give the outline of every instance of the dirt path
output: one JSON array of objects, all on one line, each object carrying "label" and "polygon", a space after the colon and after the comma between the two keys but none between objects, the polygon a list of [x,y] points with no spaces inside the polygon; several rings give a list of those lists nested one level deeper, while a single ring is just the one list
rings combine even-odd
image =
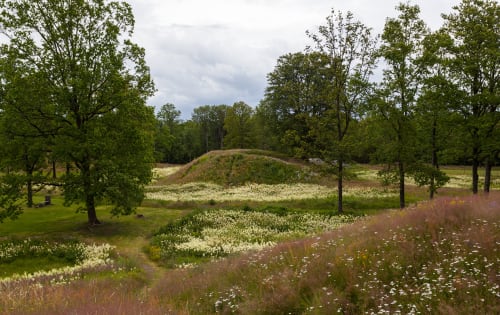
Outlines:
[{"label": "dirt path", "polygon": [[131,260],[139,269],[143,271],[147,284],[144,288],[142,294],[146,295],[149,290],[156,285],[166,272],[164,268],[159,267],[157,264],[150,260],[148,256],[143,252],[143,248],[149,243],[145,238],[141,237],[134,237],[126,240],[126,245],[122,243],[116,247],[119,254]]}]

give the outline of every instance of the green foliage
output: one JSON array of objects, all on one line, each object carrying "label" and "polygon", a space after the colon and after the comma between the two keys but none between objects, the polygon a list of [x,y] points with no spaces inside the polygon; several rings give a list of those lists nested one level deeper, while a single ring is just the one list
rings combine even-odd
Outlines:
[{"label": "green foliage", "polygon": [[279,57],[274,71],[268,74],[268,86],[266,90],[265,100],[260,104],[258,112],[265,116],[266,127],[281,140],[284,152],[299,157],[305,157],[305,148],[314,143],[313,135],[309,133],[311,126],[309,120],[314,116],[322,116],[326,112],[328,82],[332,78],[332,74],[327,71],[329,60],[325,54],[315,52],[311,53],[301,53],[289,54]]},{"label": "green foliage", "polygon": [[173,150],[179,146],[179,123],[180,111],[175,109],[175,105],[168,103],[161,107],[156,116],[156,128],[154,137],[155,153],[155,162],[175,162],[173,155]]},{"label": "green foliage", "polygon": [[420,9],[417,5],[413,5],[400,3],[396,8],[399,12],[398,18],[387,18],[382,36],[382,44],[379,50],[379,54],[384,60],[387,65],[383,73],[383,79],[372,101],[375,108],[375,115],[380,118],[380,126],[386,139],[382,146],[383,154],[377,154],[386,163],[397,163],[400,191],[400,208],[405,207],[405,174],[407,166],[415,161],[416,142],[414,120],[415,108],[419,90],[422,84],[421,79],[422,72],[418,61],[422,52],[422,39],[427,35],[428,30],[423,20],[419,17]]},{"label": "green foliage", "polygon": [[17,259],[38,257],[53,256],[65,261],[69,264],[74,264],[84,258],[84,249],[78,241],[74,240],[65,241],[64,243],[59,242],[51,243],[43,240],[35,239],[29,239],[27,240],[23,240],[4,242],[0,243],[0,253],[3,253],[0,257],[0,264],[11,263]]},{"label": "green foliage", "polygon": [[446,175],[446,173],[435,167],[431,165],[417,163],[411,166],[408,170],[408,175],[413,177],[414,180],[419,187],[426,186],[430,187],[428,189],[434,193],[441,187],[443,187],[450,179],[450,177]]},{"label": "green foliage", "polygon": [[397,184],[399,180],[399,175],[397,169],[395,169],[392,165],[388,165],[388,166],[379,171],[378,170],[377,176],[380,178],[382,185],[386,186],[393,185]]},{"label": "green foliage", "polygon": [[255,127],[253,119],[254,111],[251,107],[243,102],[236,102],[233,106],[228,108],[224,122],[224,129],[226,133],[224,140],[224,148],[226,149],[237,148],[242,149],[254,147],[255,140],[254,139],[254,131]]},{"label": "green foliage", "polygon": [[[480,162],[485,159],[491,163],[491,157],[497,154],[499,145],[498,137],[494,137],[500,121],[500,115],[498,110],[500,102],[498,66],[500,58],[498,46],[500,39],[500,31],[498,27],[498,22],[500,18],[500,8],[497,1],[489,0],[464,0],[458,5],[453,8],[454,12],[443,16],[445,23],[442,31],[450,36],[450,43],[442,47],[448,54],[448,59],[445,65],[449,71],[448,80],[457,83],[458,87],[463,95],[456,107],[463,119],[461,125],[465,127],[467,137],[466,138],[465,147],[472,163],[472,191],[477,194],[479,180],[478,169]],[[491,140],[495,144],[491,147]]]},{"label": "green foliage", "polygon": [[23,182],[19,177],[12,175],[4,175],[0,177],[0,225],[5,219],[9,218],[13,220],[18,218],[18,217],[23,211],[22,205],[19,202],[20,197],[21,189]]},{"label": "green foliage", "polygon": [[204,105],[194,109],[192,116],[192,121],[198,125],[198,141],[200,141],[202,150],[200,154],[208,152],[212,150],[219,150],[223,148],[224,136],[225,135],[224,126],[225,118],[229,107],[226,105]]},{"label": "green foliage", "polygon": [[[96,201],[107,201],[115,205],[113,214],[127,214],[142,201],[142,187],[149,182],[151,175],[154,122],[153,111],[145,105],[145,99],[155,91],[144,58],[144,50],[131,42],[134,20],[130,5],[124,2],[84,1],[67,2],[47,0],[27,1],[7,1],[2,1],[0,23],[10,41],[0,46],[1,67],[0,71],[6,91],[15,91],[25,86],[41,95],[35,102],[27,101],[14,92],[11,102],[2,102],[3,110],[16,122],[25,120],[23,125],[30,126],[33,137],[51,138],[50,146],[43,149],[53,152],[56,160],[76,170],[63,176],[66,204],[77,202],[83,204],[90,224],[99,224],[95,211]],[[30,80],[19,80],[22,78],[34,78]]]}]

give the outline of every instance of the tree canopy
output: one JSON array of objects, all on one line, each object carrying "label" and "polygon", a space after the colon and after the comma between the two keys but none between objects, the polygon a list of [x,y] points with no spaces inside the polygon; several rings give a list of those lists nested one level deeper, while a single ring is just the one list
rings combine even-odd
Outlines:
[{"label": "tree canopy", "polygon": [[29,132],[51,140],[53,152],[59,163],[67,164],[70,170],[61,179],[66,204],[75,202],[85,205],[81,208],[88,213],[89,224],[98,224],[95,208],[98,201],[106,201],[114,205],[112,214],[128,214],[142,201],[142,187],[150,181],[152,162],[152,136],[154,119],[153,110],[145,105],[146,99],[155,91],[144,57],[144,50],[131,42],[130,37],[133,31],[134,19],[130,5],[124,2],[111,2],[99,0],[23,0],[19,1],[1,0],[0,24],[8,42],[0,47],[2,82],[6,91],[15,91],[20,82],[32,77],[37,79],[26,83],[42,89],[46,97],[40,102],[23,99],[19,93],[5,95],[1,103],[2,109],[14,121],[21,121],[30,126]]}]

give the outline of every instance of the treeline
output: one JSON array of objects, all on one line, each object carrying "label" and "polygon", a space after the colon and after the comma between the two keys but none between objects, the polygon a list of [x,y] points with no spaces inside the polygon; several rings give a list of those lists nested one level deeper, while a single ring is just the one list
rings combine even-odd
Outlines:
[{"label": "treeline", "polygon": [[[314,32],[307,32],[313,44],[302,52],[290,53],[280,57],[275,68],[268,76],[268,85],[264,98],[255,109],[242,102],[231,105],[205,105],[195,109],[190,120],[179,121],[180,114],[171,103],[164,105],[158,114],[155,149],[157,162],[184,163],[210,150],[236,148],[256,148],[280,151],[300,158],[318,157],[333,165],[339,176],[339,210],[342,203],[341,197],[344,163],[352,161],[380,163],[387,166],[383,173],[386,179],[399,184],[401,208],[405,206],[404,195],[405,177],[412,176],[420,185],[429,187],[430,198],[448,179],[439,169],[441,164],[467,164],[472,166],[473,192],[477,194],[479,185],[478,168],[483,165],[487,171],[483,190],[489,191],[492,166],[499,164],[500,140],[499,79],[499,9],[496,1],[482,0],[464,0],[449,14],[442,14],[443,26],[432,32],[419,16],[420,10],[417,5],[401,4],[396,7],[398,16],[387,19],[382,35],[373,35],[370,29],[355,19],[352,13],[332,12],[324,25]],[[375,82],[373,72],[381,69],[382,76]]]}]

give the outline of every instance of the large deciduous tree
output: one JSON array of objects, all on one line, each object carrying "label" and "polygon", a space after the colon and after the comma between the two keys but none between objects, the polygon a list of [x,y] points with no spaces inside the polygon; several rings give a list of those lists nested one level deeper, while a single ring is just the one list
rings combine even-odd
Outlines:
[{"label": "large deciduous tree", "polygon": [[[494,142],[494,135],[498,133],[497,127],[500,120],[500,95],[499,91],[500,81],[500,29],[499,25],[500,11],[497,0],[463,0],[458,6],[453,7],[454,12],[443,16],[445,23],[443,27],[444,32],[450,35],[453,42],[448,51],[451,57],[449,63],[451,75],[448,77],[461,88],[465,96],[460,103],[459,111],[462,115],[469,135],[470,156],[472,163],[472,192],[477,194],[479,181],[478,170],[481,162],[485,160],[487,173],[491,172],[491,164],[498,153],[500,143],[497,138]],[[489,182],[485,183],[485,189],[489,189]],[[490,174],[484,177],[489,181]]]},{"label": "large deciduous tree", "polygon": [[72,170],[62,178],[66,205],[75,202],[83,205],[82,209],[87,212],[89,224],[100,224],[96,212],[96,204],[101,201],[113,204],[112,214],[130,214],[143,198],[143,186],[150,181],[153,153],[154,112],[144,102],[155,90],[144,60],[144,50],[130,41],[133,30],[134,20],[131,8],[127,3],[99,0],[0,0],[0,28],[7,43],[1,46],[1,57],[9,71],[0,70],[9,75],[2,78],[7,89],[14,87],[18,78],[37,75],[37,88],[44,90],[49,97],[47,102],[34,102],[20,112],[12,103],[4,103],[2,110],[17,113],[16,119],[25,121],[35,130],[45,137],[53,139],[53,150],[59,161],[69,165]]},{"label": "large deciduous tree", "polygon": [[322,117],[327,109],[327,104],[325,92],[331,80],[327,77],[331,75],[327,65],[329,61],[326,55],[316,52],[300,53],[287,54],[279,58],[274,71],[268,74],[268,83],[265,98],[259,106],[258,111],[260,116],[265,118],[266,123],[265,127],[280,139],[282,151],[300,158],[310,156],[312,150],[311,146],[315,141],[314,137],[310,132],[311,118],[316,117]]},{"label": "large deciduous tree", "polygon": [[338,211],[343,212],[343,179],[344,163],[349,160],[349,155],[352,149],[348,140],[349,130],[353,120],[361,116],[367,98],[367,94],[370,89],[369,78],[375,66],[376,39],[371,35],[371,29],[355,19],[351,11],[344,14],[332,10],[331,15],[327,17],[327,25],[320,26],[317,33],[307,32],[316,45],[312,48],[327,57],[327,67],[329,74],[322,79],[328,81],[327,90],[322,93],[325,97],[326,107],[324,115],[313,117],[314,121],[313,133],[317,135],[317,146],[322,157],[336,163],[338,183]]},{"label": "large deciduous tree", "polygon": [[383,71],[383,80],[378,90],[375,102],[378,114],[384,122],[384,131],[387,141],[381,149],[384,153],[380,155],[385,163],[396,163],[396,169],[399,185],[400,207],[405,208],[405,177],[408,165],[415,161],[415,132],[414,119],[415,107],[422,81],[422,73],[419,63],[423,50],[422,41],[427,34],[428,30],[423,20],[419,17],[420,10],[418,6],[400,3],[396,8],[400,15],[396,18],[387,18],[382,35],[382,44],[379,53],[386,65]]}]

